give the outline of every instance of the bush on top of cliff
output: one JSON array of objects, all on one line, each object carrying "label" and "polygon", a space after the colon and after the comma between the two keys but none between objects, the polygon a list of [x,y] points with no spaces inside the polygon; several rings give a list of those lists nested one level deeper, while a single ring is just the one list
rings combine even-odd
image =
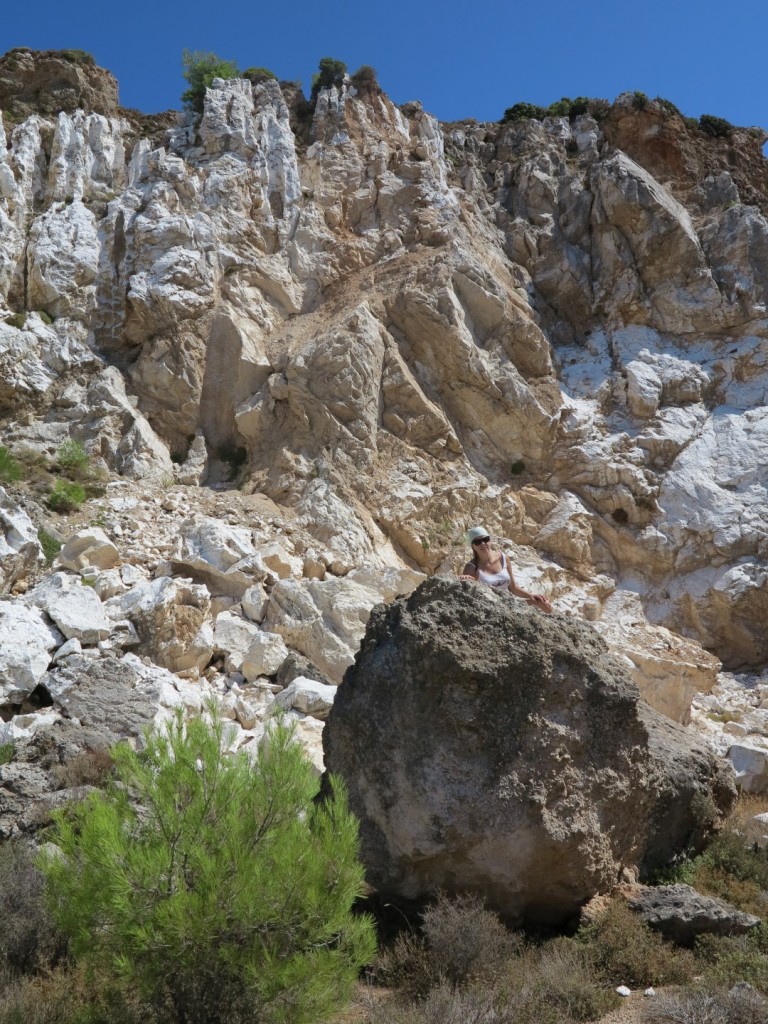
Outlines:
[{"label": "bush on top of cliff", "polygon": [[378,79],[376,70],[370,65],[362,65],[350,76],[350,82],[361,95],[376,95],[382,92]]},{"label": "bush on top of cliff", "polygon": [[313,75],[312,82],[312,98],[315,99],[322,88],[328,88],[342,84],[347,71],[347,66],[345,62],[331,57],[324,57],[320,59],[318,72]]},{"label": "bush on top of cliff", "polygon": [[276,76],[270,69],[263,67],[249,67],[242,72],[241,76],[249,81],[254,85],[267,81],[276,80]]},{"label": "bush on top of cliff", "polygon": [[502,122],[515,122],[532,119],[542,121],[548,117],[566,117],[572,120],[579,115],[589,112],[592,101],[586,97],[581,96],[574,99],[565,96],[546,107],[524,102],[517,103],[506,109],[502,118]]},{"label": "bush on top of cliff", "polygon": [[699,127],[702,132],[713,137],[720,138],[725,138],[731,135],[734,127],[730,122],[723,118],[714,115],[704,114],[699,117]]},{"label": "bush on top of cliff", "polygon": [[223,59],[212,52],[184,49],[182,56],[183,76],[190,86],[182,95],[182,101],[186,107],[200,114],[203,113],[206,89],[210,86],[215,78],[232,79],[239,77],[240,72],[236,62]]}]

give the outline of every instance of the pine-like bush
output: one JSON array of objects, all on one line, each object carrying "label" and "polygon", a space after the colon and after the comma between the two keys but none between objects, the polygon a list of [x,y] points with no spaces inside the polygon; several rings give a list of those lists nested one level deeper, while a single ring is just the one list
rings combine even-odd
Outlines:
[{"label": "pine-like bush", "polygon": [[220,58],[215,53],[202,51],[191,51],[184,48],[182,56],[182,73],[189,86],[182,95],[182,103],[199,114],[203,113],[206,89],[212,85],[214,78],[231,79],[239,77],[239,68],[235,62]]},{"label": "pine-like bush", "polygon": [[165,730],[151,733],[141,754],[122,744],[114,750],[116,780],[106,790],[57,815],[52,838],[65,856],[43,860],[54,913],[76,957],[103,972],[113,972],[154,1006],[159,1019],[185,1024],[254,1021],[264,1024],[314,1024],[342,1006],[360,967],[372,958],[376,945],[370,920],[351,911],[361,891],[364,875],[357,858],[357,823],[347,808],[343,787],[336,782],[332,799],[315,806],[317,780],[288,729],[278,724],[256,763],[243,754],[223,754],[223,724],[194,720],[185,725],[179,715]]}]

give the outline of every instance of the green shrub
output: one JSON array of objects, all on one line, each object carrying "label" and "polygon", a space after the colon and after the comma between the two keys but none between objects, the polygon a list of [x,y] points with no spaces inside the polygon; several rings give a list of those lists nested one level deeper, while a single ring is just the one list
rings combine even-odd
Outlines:
[{"label": "green shrub", "polygon": [[639,111],[643,110],[647,107],[649,100],[648,96],[643,91],[635,90],[632,94],[632,105],[634,109]]},{"label": "green shrub", "polygon": [[347,65],[342,61],[329,57],[323,57],[319,62],[319,71],[313,75],[312,82],[312,98],[315,99],[322,88],[329,88],[333,86],[338,86],[342,84],[347,71]]},{"label": "green shrub", "polygon": [[543,120],[546,115],[546,108],[536,105],[524,102],[519,102],[506,109],[502,118],[502,122],[515,122],[532,119],[539,120]]},{"label": "green shrub", "polygon": [[376,70],[370,65],[362,65],[350,76],[350,82],[361,95],[375,95],[381,93],[381,88],[378,81]]},{"label": "green shrub", "polygon": [[713,984],[730,987],[740,981],[746,982],[768,996],[768,960],[766,944],[766,926],[762,925],[745,936],[727,937],[707,935],[700,937],[696,945],[695,952],[707,980]]},{"label": "green shrub", "polygon": [[74,476],[81,478],[86,475],[89,465],[90,457],[82,443],[69,438],[56,452],[56,462],[60,471],[69,476]]},{"label": "green shrub", "polygon": [[185,106],[199,114],[203,114],[206,89],[210,86],[215,78],[228,79],[237,78],[240,73],[236,63],[221,58],[211,52],[184,49],[182,55],[182,74],[189,86],[182,95],[182,101]]},{"label": "green shrub", "polygon": [[514,105],[506,110],[502,118],[503,122],[513,122],[531,119],[542,121],[548,117],[567,117],[571,122],[578,116],[589,112],[593,102],[586,97],[580,96],[574,99],[563,97],[546,107],[523,102]]},{"label": "green shrub", "polygon": [[56,917],[78,959],[119,976],[170,1021],[197,1024],[259,1020],[263,1024],[307,1024],[324,1019],[346,999],[360,967],[374,955],[375,943],[370,919],[350,912],[363,886],[363,871],[357,860],[357,826],[338,782],[332,799],[315,806],[317,779],[289,730],[278,724],[255,764],[244,754],[223,754],[224,726],[218,719],[209,727],[200,718],[185,724],[179,714],[163,732],[149,733],[141,755],[122,744],[113,751],[117,782],[56,817],[52,838],[66,856],[42,861]]},{"label": "green shrub", "polygon": [[768,888],[768,858],[765,852],[750,843],[732,827],[727,825],[715,838],[701,855],[679,866],[669,880],[684,882],[703,892],[726,900],[744,911],[762,916],[767,912],[764,894]]},{"label": "green shrub", "polygon": [[18,462],[15,460],[6,447],[0,445],[0,481],[7,483],[14,482],[20,480],[22,476],[22,469]]},{"label": "green shrub", "polygon": [[712,137],[721,138],[729,137],[733,131],[734,127],[728,120],[709,114],[702,114],[699,119],[698,126],[702,132]]},{"label": "green shrub", "polygon": [[61,549],[62,543],[43,528],[39,528],[37,535],[45,557],[46,565],[50,566]]},{"label": "green shrub", "polygon": [[47,325],[52,325],[55,321],[55,317],[50,314],[44,310],[39,310],[38,313],[39,318]]},{"label": "green shrub", "polygon": [[275,74],[269,69],[262,67],[250,67],[241,72],[241,77],[247,79],[253,84],[258,84],[270,80],[277,80]]},{"label": "green shrub", "polygon": [[86,496],[83,487],[75,483],[58,479],[47,499],[47,504],[50,509],[59,513],[65,513],[77,510],[84,503]]},{"label": "green shrub", "polygon": [[578,932],[576,941],[583,943],[596,970],[607,980],[625,984],[633,988],[653,985],[685,983],[696,973],[694,955],[688,950],[672,946],[643,923],[638,914],[634,912],[622,901],[613,902],[599,920]]},{"label": "green shrub", "polygon": [[0,745],[0,765],[2,765],[10,763],[15,755],[15,744],[10,741]]},{"label": "green shrub", "polygon": [[82,49],[65,49],[57,51],[58,55],[73,62],[90,66],[95,66],[96,62],[92,54]]},{"label": "green shrub", "polygon": [[17,312],[5,318],[5,323],[22,331],[25,327],[28,314],[25,312]]}]

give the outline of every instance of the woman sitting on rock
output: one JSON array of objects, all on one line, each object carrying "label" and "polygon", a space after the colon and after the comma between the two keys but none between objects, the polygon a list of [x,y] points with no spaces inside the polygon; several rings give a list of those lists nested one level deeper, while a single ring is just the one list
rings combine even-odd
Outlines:
[{"label": "woman sitting on rock", "polygon": [[467,538],[472,545],[473,557],[465,566],[459,578],[463,580],[471,580],[482,583],[499,592],[507,591],[548,613],[552,611],[552,605],[544,595],[530,593],[517,585],[512,574],[508,556],[492,547],[488,531],[483,526],[475,526],[468,531]]}]

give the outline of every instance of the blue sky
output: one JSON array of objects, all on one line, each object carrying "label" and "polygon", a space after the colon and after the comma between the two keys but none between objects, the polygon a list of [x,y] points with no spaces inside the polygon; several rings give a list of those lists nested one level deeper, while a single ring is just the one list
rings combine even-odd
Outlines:
[{"label": "blue sky", "polygon": [[527,2],[504,0],[479,6],[468,0],[392,0],[377,4],[348,0],[259,4],[257,0],[188,0],[184,4],[160,0],[135,0],[122,6],[100,0],[39,0],[31,5],[5,0],[0,18],[0,53],[14,47],[85,49],[118,77],[121,103],[150,113],[178,107],[185,84],[181,76],[182,48],[212,51],[244,66],[269,66],[280,78],[302,80],[307,93],[319,59],[326,55],[344,60],[352,71],[362,63],[374,65],[384,88],[397,103],[418,99],[443,121],[473,116],[479,120],[498,120],[506,107],[523,100],[546,105],[566,94],[611,98],[628,89],[669,98],[689,117],[711,112],[740,125],[768,125],[768,74],[766,70],[767,0],[732,0],[728,5],[714,0],[651,0],[629,3],[614,0]]}]

